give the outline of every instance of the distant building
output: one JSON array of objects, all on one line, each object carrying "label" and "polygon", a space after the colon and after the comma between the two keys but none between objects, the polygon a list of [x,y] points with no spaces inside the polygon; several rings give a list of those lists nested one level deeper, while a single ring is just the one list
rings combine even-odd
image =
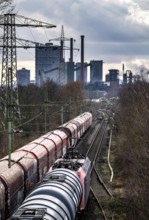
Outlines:
[{"label": "distant building", "polygon": [[[76,64],[76,81],[81,81],[81,64],[82,63],[78,62]],[[87,67],[88,65],[85,61],[84,66],[84,82],[86,85],[87,81]]]},{"label": "distant building", "polygon": [[110,78],[109,74],[106,74],[105,79],[106,82],[110,82]]},{"label": "distant building", "polygon": [[134,78],[132,74],[131,70],[126,70],[126,75],[128,79],[128,82],[131,83],[133,82],[133,78]]},{"label": "distant building", "polygon": [[140,76],[138,75],[133,75],[132,71],[130,70],[126,70],[125,74],[124,72],[123,75],[123,85],[127,84],[128,83],[132,83],[137,81],[140,80]]},{"label": "distant building", "polygon": [[17,70],[17,75],[16,73],[17,79],[17,84],[19,85],[26,86],[30,84],[30,70],[28,70],[24,68],[23,68],[19,70]]},{"label": "distant building", "polygon": [[35,85],[36,84],[35,80],[30,80],[30,84],[34,84]]},{"label": "distant building", "polygon": [[116,96],[118,92],[119,88],[119,70],[115,69],[110,69],[109,72],[109,78],[110,86],[109,90],[111,95],[114,96]]},{"label": "distant building", "polygon": [[123,76],[123,84],[127,84],[127,73],[124,73]]},{"label": "distant building", "polygon": [[[60,81],[63,80],[64,80],[62,74],[66,74],[65,73],[64,69],[64,65],[63,67],[60,67],[60,60],[61,53],[60,46],[54,45],[51,43],[47,43],[46,42],[45,47],[40,46],[35,48],[35,68],[36,84],[39,86],[43,84],[43,81],[47,79],[55,81],[57,83],[63,84],[64,83]],[[60,68],[62,73],[61,75],[60,72]]]},{"label": "distant building", "polygon": [[92,60],[94,61],[90,61],[90,82],[94,84],[94,83],[101,82],[103,77],[103,62],[102,60],[98,61],[100,60]]},{"label": "distant building", "polygon": [[109,72],[109,78],[110,82],[114,82],[112,81],[116,82],[119,81],[119,70],[117,69],[110,69]]},{"label": "distant building", "polygon": [[73,82],[74,80],[74,62],[69,62],[71,61],[67,62],[66,63],[66,67],[67,79],[67,83]]}]

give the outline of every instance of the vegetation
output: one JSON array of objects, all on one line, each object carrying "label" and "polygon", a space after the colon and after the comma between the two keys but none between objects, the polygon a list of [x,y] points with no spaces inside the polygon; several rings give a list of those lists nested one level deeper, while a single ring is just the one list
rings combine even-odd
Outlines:
[{"label": "vegetation", "polygon": [[[54,129],[67,121],[81,113],[80,102],[82,106],[83,96],[83,92],[82,85],[78,82],[73,82],[65,86],[60,86],[52,81],[47,81],[43,87],[38,87],[35,85],[31,84],[27,86],[19,86],[18,90],[19,94],[19,100],[21,116],[21,120],[14,120],[14,150],[20,147],[34,139],[37,138],[43,134]],[[4,131],[3,123],[3,116],[1,113],[0,128],[0,158],[7,154],[8,143],[7,142],[7,131],[8,130]]]},{"label": "vegetation", "polygon": [[144,81],[137,81],[136,83],[128,85],[120,91],[119,98],[119,103],[116,111],[116,115],[115,120],[116,120],[117,140],[117,153],[116,158],[117,176],[123,184],[124,189],[123,191],[123,195],[125,199],[126,208],[125,212],[128,220],[145,220],[149,219],[149,211],[148,207],[149,201],[149,189],[148,185],[149,179],[149,134],[148,136],[149,128],[149,84]]}]

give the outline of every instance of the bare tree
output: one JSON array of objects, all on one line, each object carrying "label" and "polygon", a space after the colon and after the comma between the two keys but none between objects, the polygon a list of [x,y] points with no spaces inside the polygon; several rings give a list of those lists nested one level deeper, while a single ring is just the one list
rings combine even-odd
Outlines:
[{"label": "bare tree", "polygon": [[127,215],[127,219],[134,220],[145,220],[149,218],[149,213],[147,205],[149,201],[149,197],[147,196],[149,193],[148,185],[149,179],[149,148],[148,146],[149,140],[149,84],[144,81],[139,81],[135,83],[127,86],[120,93],[119,98],[120,96],[117,112],[117,118],[118,132],[117,141],[118,145],[117,164],[119,176],[122,180],[124,184],[124,189],[127,207],[126,211]]}]

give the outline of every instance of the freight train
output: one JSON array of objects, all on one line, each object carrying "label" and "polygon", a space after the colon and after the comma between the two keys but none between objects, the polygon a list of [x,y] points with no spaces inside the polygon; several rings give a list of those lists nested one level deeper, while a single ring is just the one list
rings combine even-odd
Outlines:
[{"label": "freight train", "polygon": [[49,132],[35,140],[22,147],[15,151],[11,155],[11,168],[8,168],[8,155],[0,160],[0,219],[7,219],[24,199],[33,188],[37,182],[41,180],[55,161],[66,153],[66,150],[75,145],[76,143],[87,129],[89,128],[92,123],[92,116],[90,112],[86,112],[71,120],[54,130]]},{"label": "freight train", "polygon": [[33,190],[26,198],[19,208],[15,212],[11,218],[11,220],[35,219],[42,220],[46,219],[47,220],[52,220],[56,219],[61,220],[75,220],[77,213],[85,209],[89,195],[90,187],[91,167],[91,163],[88,157],[85,157],[80,154],[73,148],[68,148],[67,152],[63,158],[57,160],[49,171],[43,179]]}]

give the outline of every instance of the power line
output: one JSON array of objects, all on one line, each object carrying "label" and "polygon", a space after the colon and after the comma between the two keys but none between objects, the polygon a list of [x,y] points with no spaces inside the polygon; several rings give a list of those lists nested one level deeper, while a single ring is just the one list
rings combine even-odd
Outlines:
[{"label": "power line", "polygon": [[37,115],[27,121],[22,124],[21,124],[18,126],[13,129],[16,129],[26,124],[27,124],[32,121],[38,117],[43,114],[43,111],[41,112]]}]

